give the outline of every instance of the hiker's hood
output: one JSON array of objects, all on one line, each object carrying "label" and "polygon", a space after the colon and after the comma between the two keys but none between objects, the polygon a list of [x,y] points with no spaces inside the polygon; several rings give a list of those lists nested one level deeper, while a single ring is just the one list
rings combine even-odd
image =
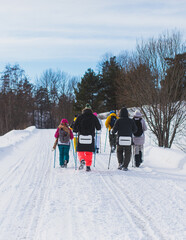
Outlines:
[{"label": "hiker's hood", "polygon": [[66,119],[62,119],[61,122],[63,124],[68,124],[68,120]]},{"label": "hiker's hood", "polygon": [[119,117],[128,117],[128,110],[124,107],[122,108],[121,108],[120,112]]}]

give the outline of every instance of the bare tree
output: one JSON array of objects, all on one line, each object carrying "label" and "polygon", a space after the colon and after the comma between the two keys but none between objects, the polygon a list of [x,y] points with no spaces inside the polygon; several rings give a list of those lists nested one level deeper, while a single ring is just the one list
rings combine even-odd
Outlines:
[{"label": "bare tree", "polygon": [[[171,147],[176,135],[183,125],[186,120],[186,114],[184,110],[185,102],[185,91],[184,86],[185,70],[185,54],[181,55],[182,57],[178,57],[180,53],[184,53],[185,47],[183,43],[181,43],[181,37],[180,33],[174,33],[172,35],[166,34],[161,35],[158,39],[151,39],[145,43],[143,42],[137,45],[137,49],[136,58],[131,59],[129,67],[123,72],[122,81],[125,82],[124,86],[128,88],[130,92],[132,101],[136,102],[135,105],[139,107],[145,116],[151,130],[155,135],[158,141],[158,145],[164,147]],[[173,59],[170,65],[169,59]]]},{"label": "bare tree", "polygon": [[[76,82],[77,82],[76,78],[72,78],[67,74],[61,71],[60,70],[55,72],[51,69],[45,71],[37,81],[37,88],[39,89],[42,87],[48,93],[44,95],[47,97],[48,104],[48,108],[46,109],[45,107],[45,112],[41,112],[48,118],[47,125],[47,127],[54,127],[58,124],[61,119],[62,116],[71,120],[72,119],[74,115],[73,110],[73,103],[74,99],[73,86],[76,86]],[[41,114],[37,114],[38,118]]]}]

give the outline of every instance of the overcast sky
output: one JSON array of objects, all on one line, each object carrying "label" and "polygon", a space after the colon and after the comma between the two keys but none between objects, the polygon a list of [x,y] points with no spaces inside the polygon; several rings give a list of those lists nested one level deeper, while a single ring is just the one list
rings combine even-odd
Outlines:
[{"label": "overcast sky", "polygon": [[136,45],[136,40],[142,38],[145,40],[151,37],[156,37],[167,30],[179,30],[186,39],[186,0],[86,0],[0,0],[0,73],[4,70],[5,65],[18,63],[25,71],[32,81],[38,76],[38,77],[47,69],[61,70],[72,75],[82,76],[89,67],[96,71],[96,66],[105,53],[110,53],[117,55],[123,51],[135,49]]}]

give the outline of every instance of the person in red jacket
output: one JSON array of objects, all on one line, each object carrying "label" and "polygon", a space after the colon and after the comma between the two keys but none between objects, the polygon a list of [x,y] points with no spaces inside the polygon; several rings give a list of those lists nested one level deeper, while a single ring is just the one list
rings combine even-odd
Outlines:
[{"label": "person in red jacket", "polygon": [[73,138],[73,134],[70,128],[69,129],[69,124],[67,119],[62,119],[60,124],[57,129],[54,136],[55,136],[56,139],[58,139],[59,157],[59,163],[62,168],[66,168],[69,161],[69,156],[70,144],[70,140],[74,139]]}]

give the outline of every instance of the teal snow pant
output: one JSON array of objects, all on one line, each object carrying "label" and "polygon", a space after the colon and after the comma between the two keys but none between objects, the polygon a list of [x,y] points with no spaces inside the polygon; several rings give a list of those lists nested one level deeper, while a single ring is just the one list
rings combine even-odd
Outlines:
[{"label": "teal snow pant", "polygon": [[70,145],[59,145],[61,144],[58,145],[59,151],[59,162],[60,166],[64,165],[64,162],[66,159],[68,164],[69,160],[69,153]]}]

